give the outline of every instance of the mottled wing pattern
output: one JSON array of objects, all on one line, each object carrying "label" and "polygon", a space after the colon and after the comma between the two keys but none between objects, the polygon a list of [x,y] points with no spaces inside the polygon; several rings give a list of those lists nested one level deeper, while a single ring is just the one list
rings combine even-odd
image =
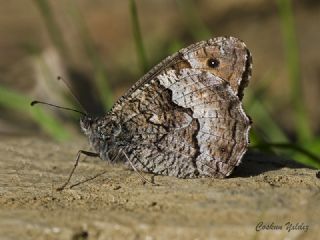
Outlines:
[{"label": "mottled wing pattern", "polygon": [[[228,176],[240,161],[248,146],[248,132],[250,128],[250,121],[242,109],[241,99],[243,95],[243,89],[247,85],[251,69],[251,58],[248,50],[240,40],[231,37],[229,38],[217,38],[195,44],[164,60],[133,86],[115,105],[111,111],[121,126],[121,133],[116,141],[126,143],[123,149],[138,170],[183,178],[204,176],[223,177]],[[213,59],[218,61],[218,66],[211,67],[207,62]]]}]

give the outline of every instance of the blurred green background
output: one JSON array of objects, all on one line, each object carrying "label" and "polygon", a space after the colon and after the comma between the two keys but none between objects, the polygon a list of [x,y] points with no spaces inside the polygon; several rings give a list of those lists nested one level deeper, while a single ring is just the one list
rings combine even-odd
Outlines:
[{"label": "blurred green background", "polygon": [[72,140],[81,136],[78,123],[79,115],[72,112],[61,111],[44,106],[30,107],[30,101],[36,99],[64,106],[81,109],[63,82],[57,80],[57,76],[62,76],[70,85],[85,107],[95,114],[102,114],[110,108],[115,100],[119,97],[150,68],[167,56],[184,47],[197,41],[224,35],[237,37],[245,41],[253,56],[253,76],[249,86],[245,92],[244,104],[246,111],[252,118],[254,123],[251,135],[251,149],[281,155],[320,169],[320,43],[320,1],[316,0],[293,1],[287,0],[232,0],[226,1],[204,0],[107,0],[65,0],[13,0],[1,1],[0,18],[0,136],[2,142],[6,137],[32,135],[62,141]]}]

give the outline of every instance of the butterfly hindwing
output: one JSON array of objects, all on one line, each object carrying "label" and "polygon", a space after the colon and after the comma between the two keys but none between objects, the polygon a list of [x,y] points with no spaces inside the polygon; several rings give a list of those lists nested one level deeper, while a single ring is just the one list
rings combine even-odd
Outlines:
[{"label": "butterfly hindwing", "polygon": [[[231,38],[217,38],[197,43],[188,47],[169,57],[154,68],[133,86],[123,97],[118,100],[110,112],[103,118],[98,120],[103,123],[98,126],[107,130],[110,118],[118,125],[119,133],[113,134],[114,138],[107,143],[99,138],[99,147],[93,145],[103,158],[108,150],[124,151],[135,168],[142,171],[185,178],[206,176],[219,177],[228,176],[239,163],[248,146],[248,134],[250,127],[250,120],[244,112],[242,106],[241,99],[243,95],[243,88],[247,85],[251,71],[251,58],[249,52],[241,40]],[[103,139],[109,138],[107,132]],[[92,136],[90,142],[96,141]]]}]

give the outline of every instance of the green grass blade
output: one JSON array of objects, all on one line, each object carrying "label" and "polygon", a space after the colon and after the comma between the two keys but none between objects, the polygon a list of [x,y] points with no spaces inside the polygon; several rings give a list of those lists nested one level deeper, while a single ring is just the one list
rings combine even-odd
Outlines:
[{"label": "green grass blade", "polygon": [[280,142],[287,142],[289,141],[286,135],[285,134],[273,119],[270,115],[267,109],[260,100],[257,99],[257,100],[251,103],[249,107],[247,107],[247,112],[248,112],[253,116],[254,116],[253,122],[253,126],[258,128],[261,129],[262,133],[263,133],[264,137],[260,137],[260,139],[263,138],[269,141],[271,141],[275,139]]},{"label": "green grass blade", "polygon": [[113,107],[114,101],[113,94],[110,86],[108,82],[107,72],[106,72],[105,68],[101,62],[99,60],[99,63],[94,63],[94,68],[95,68],[94,72],[95,80],[98,89],[99,95],[103,103],[107,110],[111,109],[112,105]]},{"label": "green grass blade", "polygon": [[289,143],[265,143],[263,144],[258,144],[252,147],[257,149],[264,150],[272,149],[279,150],[284,150],[286,154],[283,155],[287,155],[296,161],[302,163],[306,165],[320,169],[320,155],[315,153],[315,152],[295,144]]},{"label": "green grass blade", "polygon": [[94,74],[94,79],[102,102],[107,109],[111,108],[114,102],[113,94],[111,88],[109,84],[107,71],[102,60],[95,47],[93,41],[90,36],[88,29],[83,17],[74,2],[75,1],[68,1],[68,8],[74,24],[75,24],[81,36],[79,40],[81,41],[84,47],[86,54],[90,60],[93,66]]},{"label": "green grass blade", "polygon": [[[94,77],[97,87],[100,96],[103,103],[107,109],[111,108],[113,104],[113,95],[110,87],[108,83],[106,70],[100,58],[95,49],[83,18],[72,1],[68,1],[71,14],[76,23],[81,36],[80,41],[82,41],[84,48],[89,59],[93,66],[94,72]],[[67,47],[66,47],[59,27],[54,18],[52,10],[48,1],[46,0],[34,0],[40,11],[46,24],[49,35],[52,41],[59,51],[60,54],[68,61]]]},{"label": "green grass blade", "polygon": [[58,141],[64,141],[70,139],[70,135],[63,127],[53,116],[53,115],[43,111],[42,109],[35,107],[31,107],[30,112],[31,116],[35,122],[37,122],[44,131],[54,139]]},{"label": "green grass blade", "polygon": [[63,57],[66,58],[68,57],[67,50],[62,37],[62,34],[59,27],[54,18],[53,12],[48,1],[49,0],[33,0],[35,4],[38,8],[43,18],[48,31],[50,37],[53,43],[59,50]]},{"label": "green grass blade", "polygon": [[[293,152],[292,156],[296,161],[307,164],[316,168],[320,169],[320,162],[311,158],[307,155],[300,152]],[[320,138],[316,138],[311,141],[312,142],[307,142],[303,144],[303,148],[307,151],[311,153],[316,156],[317,156],[318,159],[320,159]]]},{"label": "green grass blade", "polygon": [[129,4],[130,6],[130,12],[132,24],[132,29],[138,57],[139,63],[143,72],[145,73],[149,70],[149,66],[145,50],[144,46],[138,17],[138,13],[135,0],[130,0]]},{"label": "green grass blade", "polygon": [[180,8],[185,19],[186,25],[188,26],[187,28],[188,30],[195,40],[205,40],[213,36],[211,32],[205,25],[201,19],[198,13],[197,8],[193,0],[176,0],[177,3],[179,8]]},{"label": "green grass blade", "polygon": [[297,36],[295,32],[294,19],[292,8],[291,0],[277,0],[277,2],[282,28],[283,38],[285,49],[287,65],[289,73],[290,80],[291,96],[291,102],[293,103],[294,111],[295,128],[298,139],[301,142],[307,141],[312,138],[312,134],[310,126],[306,112],[303,95],[301,89],[301,75],[299,61],[299,54],[298,49]]},{"label": "green grass blade", "polygon": [[263,143],[267,141],[271,141],[290,142],[283,130],[279,126],[275,120],[271,115],[269,109],[272,109],[268,102],[263,100],[266,99],[269,85],[272,78],[273,78],[273,74],[270,70],[264,77],[258,81],[254,90],[249,88],[246,92],[244,102],[245,108],[247,113],[252,117],[253,121],[253,128],[250,135],[251,143],[254,144]]},{"label": "green grass blade", "polygon": [[32,108],[30,105],[31,100],[27,97],[20,94],[12,90],[10,90],[0,85],[0,105],[6,108],[25,113],[29,115],[33,120],[39,124],[44,131],[54,139],[60,141],[69,139],[70,137],[67,131],[63,127],[55,118],[54,116],[50,114],[45,112],[39,108]]},{"label": "green grass blade", "polygon": [[184,44],[182,43],[183,42],[177,39],[173,39],[173,40],[169,42],[169,45],[166,50],[167,50],[167,54],[165,55],[171,55],[176,52],[183,48],[184,46]]}]

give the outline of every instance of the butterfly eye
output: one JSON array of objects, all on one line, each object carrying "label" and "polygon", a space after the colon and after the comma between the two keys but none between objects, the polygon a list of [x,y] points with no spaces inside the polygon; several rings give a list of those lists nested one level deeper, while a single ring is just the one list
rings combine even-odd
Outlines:
[{"label": "butterfly eye", "polygon": [[218,67],[220,63],[218,59],[214,58],[209,58],[207,62],[207,65],[212,68],[217,68]]}]

